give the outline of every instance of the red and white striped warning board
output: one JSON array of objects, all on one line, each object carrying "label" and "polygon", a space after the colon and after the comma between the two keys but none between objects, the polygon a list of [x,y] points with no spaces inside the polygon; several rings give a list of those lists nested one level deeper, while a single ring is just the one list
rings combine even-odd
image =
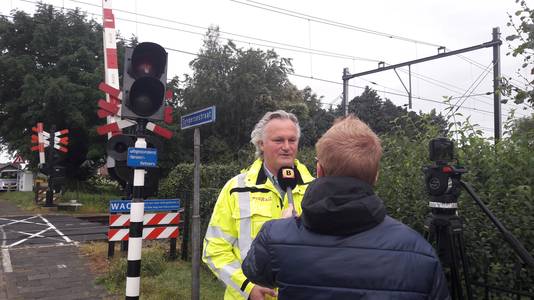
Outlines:
[{"label": "red and white striped warning board", "polygon": [[[171,224],[178,225],[180,220],[180,216],[178,212],[173,212],[169,213],[150,213],[144,214],[143,224],[144,226],[157,225],[166,225]],[[125,227],[129,226],[130,214],[114,214],[109,216],[109,221],[110,227]]]},{"label": "red and white striped warning board", "polygon": [[[178,237],[178,228],[177,226],[180,222],[180,214],[177,212],[171,212],[169,213],[149,213],[144,215],[143,226],[143,239],[153,239],[176,238]],[[128,240],[129,228],[127,228],[130,224],[130,214],[114,214],[109,216],[109,222],[108,241],[117,241]]]},{"label": "red and white striped warning board", "polygon": [[[146,240],[157,239],[174,238],[178,237],[179,230],[177,226],[170,226],[168,227],[157,227],[143,228],[143,233],[142,238]],[[129,229],[112,229],[110,228],[108,232],[108,241],[124,241],[128,240],[129,234]]]}]

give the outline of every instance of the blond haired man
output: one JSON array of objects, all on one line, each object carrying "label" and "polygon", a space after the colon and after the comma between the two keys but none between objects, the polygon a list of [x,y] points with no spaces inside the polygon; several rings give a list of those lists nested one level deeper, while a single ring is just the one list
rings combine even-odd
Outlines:
[{"label": "blond haired man", "polygon": [[357,118],[351,116],[335,123],[321,138],[316,145],[317,157],[317,179],[309,185],[302,203],[302,217],[266,222],[251,247],[242,267],[245,275],[253,282],[266,287],[279,287],[279,299],[449,299],[448,290],[440,264],[431,246],[417,233],[405,225],[387,215],[382,200],[374,194],[372,186],[376,183],[382,151],[380,140],[368,126]]}]

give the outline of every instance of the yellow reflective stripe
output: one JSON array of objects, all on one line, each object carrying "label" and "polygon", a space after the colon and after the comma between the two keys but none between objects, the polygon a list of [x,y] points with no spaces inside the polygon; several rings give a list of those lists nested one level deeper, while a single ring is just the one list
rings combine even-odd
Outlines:
[{"label": "yellow reflective stripe", "polygon": [[[241,256],[241,260],[244,260],[250,248],[252,242],[251,233],[251,223],[250,196],[250,192],[239,192],[238,197],[240,213],[240,230],[238,242],[238,246],[240,251]],[[246,174],[240,174],[237,178],[237,187],[245,187],[245,178]],[[248,216],[247,218],[243,218],[243,216]]]},{"label": "yellow reflective stripe", "polygon": [[241,264],[239,261],[235,260],[224,266],[220,268],[216,267],[211,257],[212,256],[207,255],[207,249],[209,244],[209,240],[205,239],[205,242],[203,254],[204,258],[206,258],[206,262],[212,271],[216,274],[219,279],[225,283],[225,285],[229,286],[233,288],[238,292],[246,299],[248,298],[248,294],[242,291],[238,285],[231,279],[232,275],[237,271],[241,269]]},{"label": "yellow reflective stripe", "polygon": [[216,238],[220,238],[224,240],[233,246],[237,240],[237,238],[230,235],[226,233],[218,226],[208,226],[205,236],[205,239]]}]

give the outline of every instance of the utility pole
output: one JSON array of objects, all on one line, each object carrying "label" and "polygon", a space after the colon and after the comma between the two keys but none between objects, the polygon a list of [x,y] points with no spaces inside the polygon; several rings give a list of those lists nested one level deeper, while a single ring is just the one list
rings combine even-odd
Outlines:
[{"label": "utility pole", "polygon": [[343,88],[342,103],[342,107],[344,116],[347,116],[348,114],[348,82],[349,70],[348,68],[344,68],[343,71]]},{"label": "utility pole", "polygon": [[500,140],[502,135],[501,130],[502,125],[501,116],[501,74],[500,51],[500,44],[496,44],[500,41],[500,30],[498,26],[493,29],[493,42],[495,43],[493,46],[493,77],[494,111],[494,138],[496,143]]}]

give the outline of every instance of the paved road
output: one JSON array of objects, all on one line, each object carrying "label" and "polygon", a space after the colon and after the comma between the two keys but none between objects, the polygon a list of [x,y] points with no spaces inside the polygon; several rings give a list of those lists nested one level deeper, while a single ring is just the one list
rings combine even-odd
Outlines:
[{"label": "paved road", "polygon": [[82,242],[96,240],[106,240],[107,226],[98,223],[88,222],[71,216],[55,215],[44,216],[40,214],[38,215],[15,216],[7,217],[0,217],[0,233],[3,247],[11,248],[19,246],[50,244],[71,244],[77,242]]},{"label": "paved road", "polygon": [[0,300],[9,299],[114,299],[108,295],[103,287],[95,284],[95,279],[89,270],[87,258],[80,253],[78,246],[80,242],[105,239],[106,226],[85,221],[74,217],[57,215],[27,215],[8,202],[0,200],[0,241],[1,247],[0,282]]}]

